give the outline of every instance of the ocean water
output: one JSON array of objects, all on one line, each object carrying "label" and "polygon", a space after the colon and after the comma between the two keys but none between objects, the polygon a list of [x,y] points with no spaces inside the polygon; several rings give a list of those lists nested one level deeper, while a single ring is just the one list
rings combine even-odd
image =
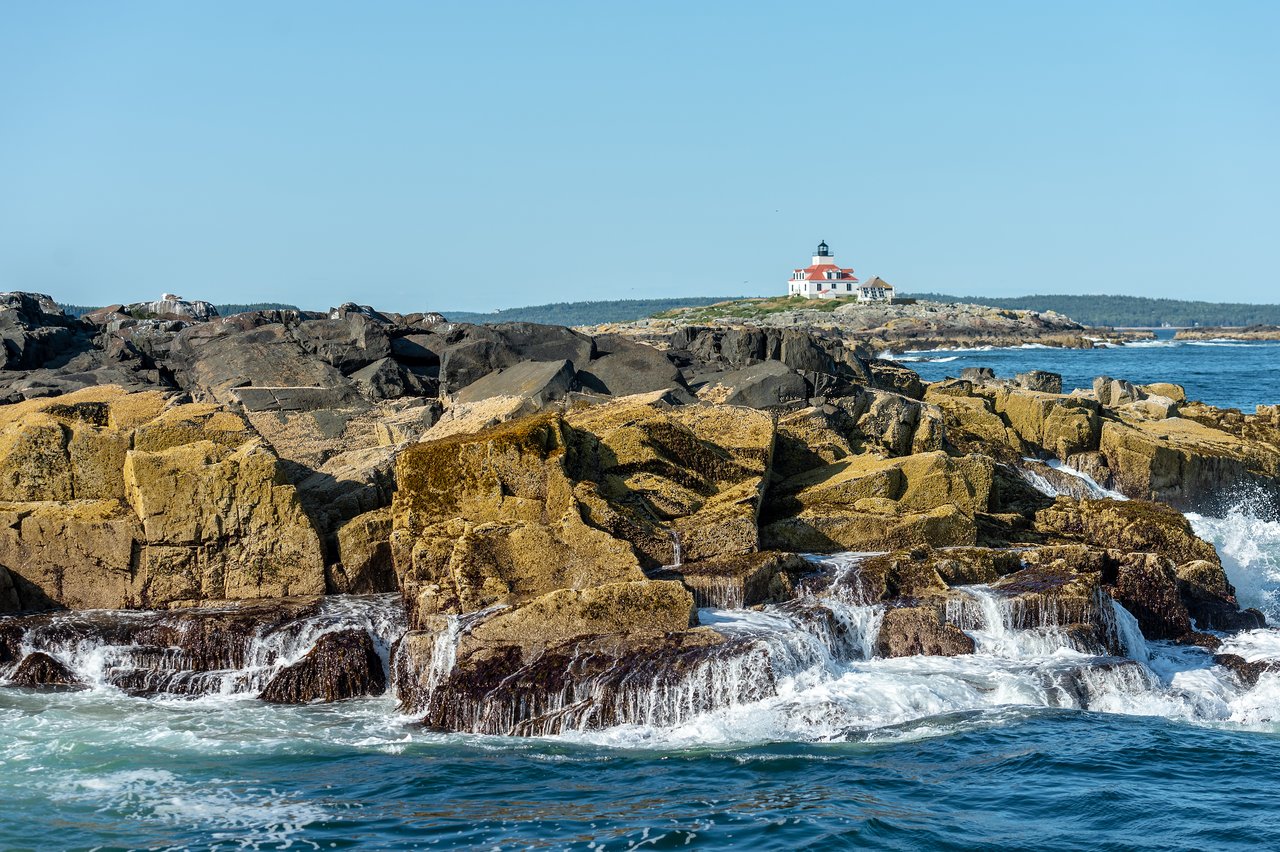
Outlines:
[{"label": "ocean water", "polygon": [[1189,397],[1216,406],[1238,408],[1250,412],[1258,404],[1280,404],[1280,342],[1200,341],[1174,341],[1172,330],[1158,330],[1156,340],[1088,350],[1062,349],[1033,345],[1017,348],[990,348],[918,351],[884,353],[919,373],[928,382],[958,376],[964,367],[992,367],[999,377],[1012,378],[1016,373],[1037,369],[1063,374],[1064,390],[1091,387],[1095,376],[1107,375],[1141,384],[1167,380],[1184,385]]},{"label": "ocean water", "polygon": [[[268,706],[252,697],[275,669],[299,657],[320,632],[354,626],[371,631],[383,653],[404,625],[393,596],[337,599],[298,629],[261,638],[245,670],[210,679],[212,695],[134,699],[110,687],[103,673],[129,649],[70,643],[55,650],[94,688],[56,694],[0,687],[0,849],[682,848],[1085,849],[1280,849],[1280,809],[1274,787],[1280,759],[1280,674],[1265,674],[1246,689],[1201,650],[1146,641],[1129,613],[1107,602],[1114,647],[1086,647],[1050,622],[1016,629],[1009,608],[979,585],[947,616],[973,636],[979,653],[957,658],[867,659],[882,612],[841,591],[822,598],[844,629],[839,638],[815,629],[790,610],[701,610],[701,621],[760,641],[760,655],[714,672],[710,688],[731,694],[765,664],[778,678],[768,697],[597,731],[525,739],[430,732],[398,713],[392,696],[305,707]],[[924,355],[957,361],[910,361],[913,368],[958,373],[959,365],[990,365],[1003,375],[1034,368],[1058,370],[1082,386],[1094,371],[1139,381],[1175,380],[1205,400],[1242,407],[1280,399],[1266,362],[1280,351],[1268,344],[1223,356],[1228,347],[1155,346],[1082,352],[1027,350]],[[1273,507],[1244,498],[1221,518],[1189,515],[1196,532],[1216,545],[1244,606],[1257,606],[1280,624],[1280,525]],[[1252,660],[1280,660],[1280,631],[1267,628],[1232,637],[1222,650]],[[857,554],[821,561],[834,573],[857,571]],[[1220,374],[1200,379],[1196,350],[1206,350]],[[656,695],[655,704],[681,704],[683,692]]]}]

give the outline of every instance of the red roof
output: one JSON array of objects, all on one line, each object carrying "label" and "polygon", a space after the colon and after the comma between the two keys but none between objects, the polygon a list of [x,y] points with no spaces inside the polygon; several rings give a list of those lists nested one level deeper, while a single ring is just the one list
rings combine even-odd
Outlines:
[{"label": "red roof", "polygon": [[[792,273],[804,273],[803,280],[825,280],[858,281],[852,268],[840,268],[833,264],[817,264],[801,269],[795,269]],[[826,272],[837,272],[835,278],[827,278]]]}]

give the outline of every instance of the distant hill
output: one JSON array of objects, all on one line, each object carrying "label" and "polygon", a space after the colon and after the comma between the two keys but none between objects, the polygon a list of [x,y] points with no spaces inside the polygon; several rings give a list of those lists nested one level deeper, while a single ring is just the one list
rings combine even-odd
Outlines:
[{"label": "distant hill", "polygon": [[1256,324],[1280,325],[1280,304],[1217,303],[1114,295],[1039,295],[1016,297],[955,296],[931,293],[906,294],[911,298],[932,301],[975,304],[1001,308],[1059,312],[1083,324],[1091,326],[1159,326],[1166,323],[1173,326],[1244,326]]},{"label": "distant hill", "polygon": [[[236,304],[219,304],[215,305],[220,316],[227,316],[248,311],[269,310],[298,310],[297,306],[281,303],[258,303]],[[98,310],[100,306],[87,306],[60,304],[61,308],[69,315],[76,317]]]},{"label": "distant hill", "polygon": [[501,310],[487,313],[442,310],[448,321],[485,324],[505,322],[526,322],[570,326],[633,321],[676,308],[708,305],[744,297],[722,296],[718,297],[697,297],[558,303]]}]

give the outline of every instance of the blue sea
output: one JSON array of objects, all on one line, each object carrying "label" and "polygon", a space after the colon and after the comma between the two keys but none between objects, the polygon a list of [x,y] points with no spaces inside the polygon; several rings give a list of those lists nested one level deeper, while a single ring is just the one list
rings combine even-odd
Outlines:
[{"label": "blue sea", "polygon": [[1186,387],[1189,398],[1222,407],[1239,408],[1251,413],[1257,404],[1280,404],[1280,342],[1253,342],[1222,340],[1188,341],[1173,340],[1173,330],[1158,330],[1155,340],[1085,350],[1053,348],[1032,344],[1017,348],[989,348],[916,351],[884,353],[919,373],[927,382],[958,375],[963,367],[991,366],[1001,378],[1011,378],[1020,372],[1037,368],[1062,374],[1065,390],[1091,387],[1095,376],[1106,375],[1140,384],[1155,382],[1175,382]]},{"label": "blue sea", "polygon": [[[1098,665],[1045,634],[1013,633],[994,615],[973,632],[980,652],[968,658],[828,659],[795,665],[767,700],[685,717],[676,725],[640,725],[530,739],[434,733],[399,715],[391,696],[308,707],[272,707],[232,688],[197,698],[132,699],[96,680],[111,654],[97,648],[69,648],[68,660],[95,688],[51,694],[0,687],[0,849],[416,849],[420,848],[557,849],[811,848],[1097,850],[1280,849],[1280,675],[1264,675],[1254,689],[1241,688],[1200,650],[1146,642],[1119,609],[1127,666]],[[1195,399],[1242,408],[1280,401],[1280,346],[1269,344],[1190,345],[1164,340],[1141,346],[1083,351],[1032,349],[897,354],[929,380],[957,374],[962,366],[993,366],[1001,376],[1036,368],[1062,372],[1068,386],[1088,386],[1094,375],[1181,382]],[[1196,530],[1217,546],[1243,601],[1280,620],[1280,527],[1268,507],[1243,504],[1219,518],[1190,516]],[[805,640],[771,612],[703,610],[703,620],[737,630],[774,630],[792,644]],[[1280,659],[1280,631],[1263,629],[1231,639],[1227,650],[1251,659]],[[386,597],[343,604],[378,630],[392,630],[396,620],[368,615],[395,605]],[[851,607],[845,615],[853,635],[873,635],[875,612]],[[975,587],[975,608],[992,603]]]}]

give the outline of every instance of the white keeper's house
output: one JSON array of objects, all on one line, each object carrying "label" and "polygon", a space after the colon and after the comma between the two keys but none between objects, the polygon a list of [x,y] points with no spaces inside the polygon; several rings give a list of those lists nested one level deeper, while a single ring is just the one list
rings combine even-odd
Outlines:
[{"label": "white keeper's house", "polygon": [[865,283],[860,283],[852,268],[841,268],[835,262],[828,245],[823,241],[818,246],[808,267],[794,269],[788,284],[788,295],[809,298],[834,298],[853,297],[860,302],[893,302],[895,288],[877,276]]}]

